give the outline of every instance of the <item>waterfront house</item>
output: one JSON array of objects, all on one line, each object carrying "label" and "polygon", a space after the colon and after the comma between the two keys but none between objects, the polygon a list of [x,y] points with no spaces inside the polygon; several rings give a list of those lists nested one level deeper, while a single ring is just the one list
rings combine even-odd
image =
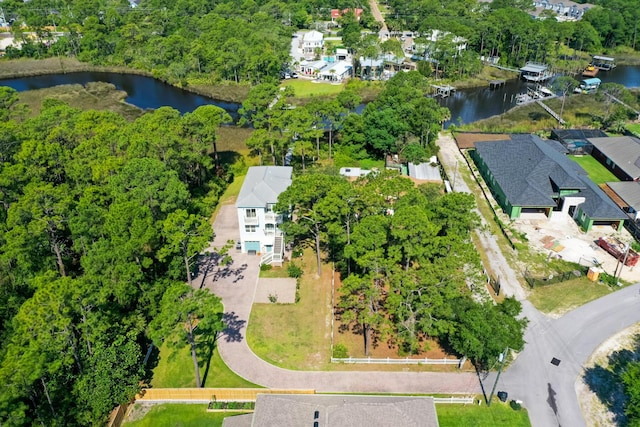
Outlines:
[{"label": "waterfront house", "polygon": [[492,194],[509,218],[514,219],[533,214],[543,214],[551,220],[572,217],[586,233],[595,225],[609,225],[618,230],[627,217],[599,187],[591,181],[584,170],[566,156],[567,150],[557,141],[542,139],[534,135],[512,135],[506,140],[475,142],[475,149],[470,153]]},{"label": "waterfront house", "polygon": [[284,243],[282,233],[277,226],[282,223],[283,217],[280,213],[274,211],[274,207],[277,202],[279,195],[291,185],[292,167],[288,166],[260,166],[249,168],[236,203],[238,217],[241,249],[243,253],[262,254],[261,263],[281,265],[284,255]]},{"label": "waterfront house", "polygon": [[315,30],[314,30],[304,33],[300,39],[300,49],[305,57],[306,58],[313,58],[316,53],[316,49],[322,50],[324,47],[324,43],[323,34]]}]

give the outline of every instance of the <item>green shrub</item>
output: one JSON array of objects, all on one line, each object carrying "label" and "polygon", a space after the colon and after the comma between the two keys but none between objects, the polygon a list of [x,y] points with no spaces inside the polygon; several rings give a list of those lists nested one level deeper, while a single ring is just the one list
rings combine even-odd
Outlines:
[{"label": "green shrub", "polygon": [[517,411],[521,410],[522,407],[520,403],[514,400],[511,400],[509,404],[511,408],[515,411]]},{"label": "green shrub", "polygon": [[261,264],[260,267],[260,271],[268,271],[272,269],[272,265],[268,264]]},{"label": "green shrub", "polygon": [[341,344],[336,344],[333,348],[333,357],[336,358],[348,358],[349,356],[348,351],[345,345],[340,343]]},{"label": "green shrub", "polygon": [[278,299],[278,298],[277,294],[270,294],[269,293],[268,298],[271,303],[277,303]]},{"label": "green shrub", "polygon": [[288,264],[287,268],[287,272],[290,278],[299,278],[302,276],[303,272],[302,268],[297,264],[294,262],[292,262]]}]

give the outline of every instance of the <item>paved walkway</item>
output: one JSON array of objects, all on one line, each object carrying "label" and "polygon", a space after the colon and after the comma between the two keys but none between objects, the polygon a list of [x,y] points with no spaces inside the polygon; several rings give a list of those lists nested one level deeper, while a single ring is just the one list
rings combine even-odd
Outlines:
[{"label": "paved walkway", "polygon": [[[477,376],[471,373],[399,372],[379,372],[351,371],[347,372],[303,371],[293,371],[276,367],[258,358],[246,344],[246,328],[254,298],[259,270],[257,257],[242,254],[232,249],[233,264],[227,268],[219,270],[217,266],[204,271],[194,283],[202,283],[222,298],[225,309],[225,318],[228,328],[218,342],[220,354],[227,365],[240,376],[252,382],[269,388],[298,389],[314,389],[321,392],[383,392],[406,393],[456,393],[475,394],[480,392]],[[223,205],[214,224],[216,239],[213,246],[220,247],[228,240],[234,240],[238,237],[236,208],[231,205]]]}]

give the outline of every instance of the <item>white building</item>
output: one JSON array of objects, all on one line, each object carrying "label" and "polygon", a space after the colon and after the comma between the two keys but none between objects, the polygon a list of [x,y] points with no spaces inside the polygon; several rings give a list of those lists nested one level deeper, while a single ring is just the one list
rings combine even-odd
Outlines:
[{"label": "white building", "polygon": [[282,223],[282,216],[274,212],[273,208],[277,201],[279,195],[291,185],[292,167],[286,166],[260,166],[258,167],[250,167],[247,174],[237,200],[236,205],[238,215],[241,249],[243,253],[253,253],[262,255],[261,263],[281,265],[284,254],[284,243],[282,233],[277,226]]},{"label": "white building", "polygon": [[323,34],[315,30],[313,30],[303,34],[300,44],[300,48],[302,52],[305,57],[314,57],[316,49],[323,49],[324,45]]}]

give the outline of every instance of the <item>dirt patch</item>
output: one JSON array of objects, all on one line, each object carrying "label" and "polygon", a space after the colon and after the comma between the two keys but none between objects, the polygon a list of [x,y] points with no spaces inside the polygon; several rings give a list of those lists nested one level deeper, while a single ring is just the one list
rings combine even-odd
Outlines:
[{"label": "dirt patch", "polygon": [[295,303],[296,285],[296,279],[290,278],[260,278],[258,282],[254,299],[254,303],[283,303],[288,304]]},{"label": "dirt patch", "polygon": [[[584,375],[580,375],[575,384],[575,388],[580,406],[588,427],[603,427],[617,425],[614,420],[616,416],[601,400],[598,396],[584,380]],[[608,358],[613,352],[625,349],[631,349],[635,346],[634,337],[640,333],[640,324],[635,325],[626,329],[611,337],[600,345],[590,357],[584,366],[584,370],[598,366],[605,368],[608,367]],[[611,384],[602,384],[602,387],[611,388]]]},{"label": "dirt patch", "polygon": [[135,403],[129,408],[128,412],[125,417],[125,422],[130,422],[137,421],[143,419],[155,404],[151,403]]}]

